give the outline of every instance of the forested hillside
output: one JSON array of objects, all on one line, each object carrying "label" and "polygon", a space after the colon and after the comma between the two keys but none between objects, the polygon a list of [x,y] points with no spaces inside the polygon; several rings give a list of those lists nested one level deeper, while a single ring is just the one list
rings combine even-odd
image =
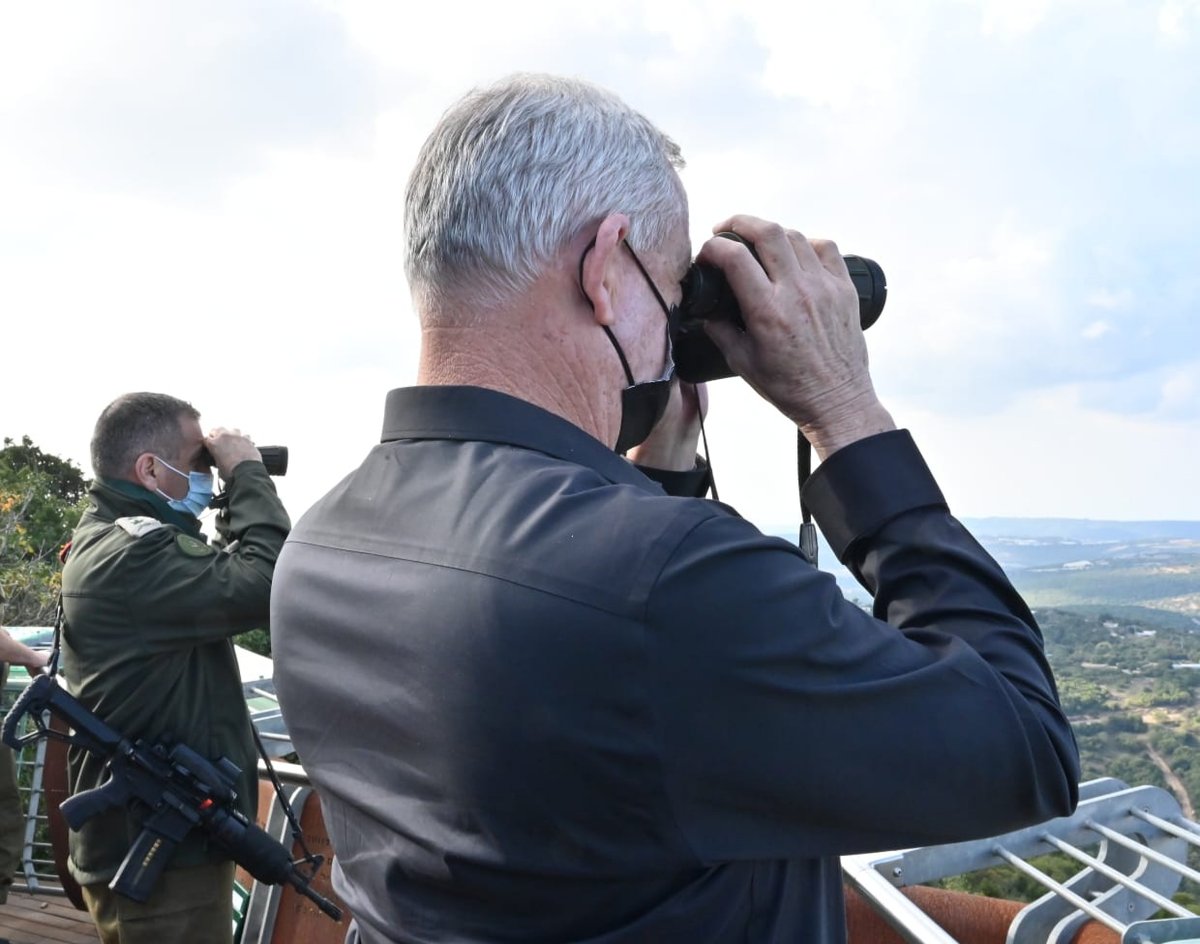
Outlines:
[{"label": "forested hillside", "polygon": [[[1200,790],[1200,620],[1180,614],[1132,606],[1044,608],[1035,611],[1046,640],[1047,655],[1055,671],[1063,703],[1072,718],[1081,753],[1085,780],[1106,775],[1133,785],[1150,784],[1168,789],[1176,796],[1186,816],[1196,820]],[[975,893],[1027,901],[1039,896],[1043,889],[1011,868],[1002,867],[947,880],[945,886]],[[1073,874],[1079,866],[1063,856],[1052,854],[1034,862],[1060,881]],[[1200,902],[1186,885],[1173,898],[1193,910],[1200,909]]]},{"label": "forested hillside", "polygon": [[1105,775],[1135,783],[1151,783],[1171,788],[1194,819],[1193,802],[1200,802],[1200,702],[1200,624],[1190,617],[1146,609],[1111,608],[1107,611],[1044,609],[1036,613],[1046,638],[1048,656],[1059,680],[1060,694],[1074,724],[1083,757],[1086,777]]}]

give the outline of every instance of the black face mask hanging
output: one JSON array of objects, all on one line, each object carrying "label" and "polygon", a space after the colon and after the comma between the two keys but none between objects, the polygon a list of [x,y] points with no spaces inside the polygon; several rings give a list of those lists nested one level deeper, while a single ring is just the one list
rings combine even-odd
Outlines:
[{"label": "black face mask hanging", "polygon": [[[614,451],[623,455],[631,448],[645,441],[666,410],[675,373],[675,365],[671,361],[662,377],[655,380],[639,383],[634,382],[631,370],[618,342],[608,326],[603,326],[617,352],[630,385],[622,390],[622,413],[618,436]],[[668,338],[668,356],[670,357],[669,342]]]},{"label": "black face mask hanging", "polygon": [[[672,310],[666,303],[642,263],[627,242],[623,242],[666,316],[664,328],[668,359],[667,369],[659,379],[639,383],[634,380],[630,366],[616,337],[607,325],[601,325],[617,353],[629,385],[622,390],[622,412],[615,452],[623,455],[631,448],[644,442],[665,412],[668,404],[675,373],[669,330]],[[594,246],[594,240],[585,250],[580,262],[580,285],[582,290],[584,258]]]}]

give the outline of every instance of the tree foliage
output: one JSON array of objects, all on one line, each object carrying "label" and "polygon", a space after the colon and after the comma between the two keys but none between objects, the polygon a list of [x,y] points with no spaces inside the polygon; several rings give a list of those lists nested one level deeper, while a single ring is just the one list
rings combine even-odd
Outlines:
[{"label": "tree foliage", "polygon": [[87,490],[90,482],[73,462],[45,452],[24,435],[19,443],[7,437],[0,452],[0,625],[46,625],[52,622],[60,583],[59,551],[68,541],[85,505]]}]

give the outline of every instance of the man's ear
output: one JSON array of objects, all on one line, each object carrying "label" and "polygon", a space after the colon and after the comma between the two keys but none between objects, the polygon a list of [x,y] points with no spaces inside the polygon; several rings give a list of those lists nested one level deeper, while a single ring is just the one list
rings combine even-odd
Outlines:
[{"label": "man's ear", "polygon": [[140,485],[150,491],[156,492],[159,486],[155,462],[155,458],[152,453],[146,452],[139,455],[135,461],[133,467],[134,480]]},{"label": "man's ear", "polygon": [[625,214],[615,213],[608,216],[601,222],[593,245],[584,258],[581,273],[581,287],[592,306],[596,322],[601,325],[612,325],[616,321],[611,290],[617,271],[617,265],[623,243],[629,232],[630,226],[629,218]]}]

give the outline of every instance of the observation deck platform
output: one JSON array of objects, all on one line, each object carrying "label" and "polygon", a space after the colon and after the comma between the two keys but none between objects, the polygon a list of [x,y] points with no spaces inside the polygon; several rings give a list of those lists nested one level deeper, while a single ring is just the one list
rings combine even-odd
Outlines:
[{"label": "observation deck platform", "polygon": [[[1105,778],[1081,784],[1081,800],[1075,814],[1000,836],[954,844],[843,857],[850,944],[1200,944],[1200,916],[1182,902],[1200,901],[1200,829],[1168,790]],[[95,944],[98,936],[61,861],[56,863],[51,833],[65,827],[55,805],[66,788],[54,779],[55,757],[47,764],[48,742],[43,738],[18,753],[18,776],[27,810],[22,869],[0,913],[0,936],[15,944]],[[335,923],[293,888],[264,885],[240,870],[230,913],[237,944],[341,944],[350,915]],[[246,701],[269,755],[281,759],[292,751],[274,692],[270,660],[239,652]],[[332,851],[317,798],[300,766],[276,762],[277,773],[297,817],[307,847],[327,858],[312,886],[320,895],[335,899],[329,879]],[[1044,889],[1044,894],[1030,905],[944,890],[930,884],[997,866],[1015,869]],[[280,803],[260,763],[259,825],[299,856]],[[1057,881],[1034,863],[1052,852],[1068,864],[1069,877]],[[14,670],[3,692],[4,709],[28,683],[23,670]]]}]

